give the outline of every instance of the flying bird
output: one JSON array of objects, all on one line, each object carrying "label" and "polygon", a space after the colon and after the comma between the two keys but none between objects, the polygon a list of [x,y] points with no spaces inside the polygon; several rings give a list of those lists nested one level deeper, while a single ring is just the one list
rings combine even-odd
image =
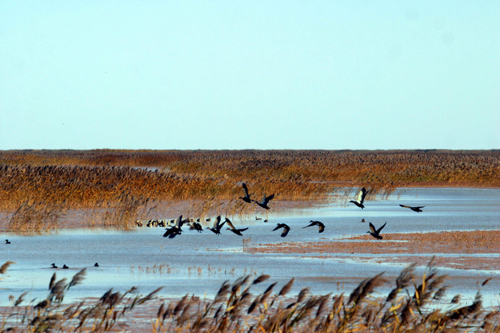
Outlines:
[{"label": "flying bird", "polygon": [[358,193],[357,200],[350,200],[352,201],[349,201],[362,209],[364,208],[363,202],[364,204],[364,200],[368,192],[363,186],[360,191]]},{"label": "flying bird", "polygon": [[281,228],[283,228],[283,230],[281,236],[282,237],[286,237],[288,234],[290,230],[290,227],[286,224],[282,223],[278,223],[276,227],[272,230],[274,231],[277,230]]},{"label": "flying bird", "polygon": [[226,217],[225,220],[225,224],[226,222],[229,226],[230,227],[226,229],[229,230],[236,234],[237,235],[242,236],[244,235],[240,232],[247,230],[248,228],[249,227],[240,229],[235,228],[235,227],[230,220]]},{"label": "flying bird", "polygon": [[371,222],[369,223],[370,229],[371,230],[366,232],[370,234],[370,235],[379,240],[383,239],[382,235],[381,237],[380,234],[381,230],[384,228],[387,223],[387,222],[382,226],[378,229],[377,230]]},{"label": "flying bird", "polygon": [[426,206],[411,207],[413,206],[401,205],[400,203],[400,206],[404,208],[408,208],[418,213],[423,211],[420,209],[425,207]]},{"label": "flying bird", "polygon": [[190,230],[193,229],[199,232],[199,233],[203,232],[203,228],[201,224],[197,222],[191,222],[190,225]]},{"label": "flying bird", "polygon": [[239,198],[248,203],[252,203],[251,194],[248,193],[248,189],[246,184],[244,183],[243,182],[242,187],[244,191],[244,197],[239,197]]},{"label": "flying bird", "polygon": [[182,231],[181,226],[186,222],[182,220],[182,215],[180,215],[178,219],[175,222],[174,226],[170,227],[172,228],[167,228],[166,232],[164,233],[163,237],[173,238],[178,235],[181,235]]},{"label": "flying bird", "polygon": [[261,207],[265,209],[271,209],[268,207],[268,203],[274,198],[275,194],[273,194],[271,195],[267,197],[266,198],[265,194],[261,202],[255,201],[254,202]]},{"label": "flying bird", "polygon": [[220,235],[220,231],[223,226],[226,222],[227,221],[225,221],[221,223],[220,224],[221,220],[221,216],[220,215],[215,219],[214,223],[213,228],[208,228],[206,229],[210,230],[216,234],[216,235]]},{"label": "flying bird", "polygon": [[322,233],[324,231],[325,227],[323,223],[319,221],[313,221],[311,220],[309,225],[305,227],[302,228],[305,228],[313,226],[318,226],[319,228],[319,233]]}]

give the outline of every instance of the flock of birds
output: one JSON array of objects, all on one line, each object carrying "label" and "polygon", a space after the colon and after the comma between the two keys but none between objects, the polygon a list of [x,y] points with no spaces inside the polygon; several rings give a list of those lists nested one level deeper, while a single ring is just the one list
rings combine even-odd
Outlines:
[{"label": "flock of birds", "polygon": [[[54,264],[56,263],[52,263],[51,266],[51,268],[57,269],[59,267]],[[62,268],[63,269],[69,269],[69,268],[65,263]],[[94,265],[94,267],[99,267],[99,264],[96,262]]]},{"label": "flock of birds", "polygon": [[[174,226],[167,227],[163,237],[173,238],[182,233],[182,225],[189,224],[190,228],[199,232],[204,230],[202,225],[198,221],[194,221],[191,219],[183,219],[182,214],[175,222]],[[225,224],[229,227],[227,229],[239,236],[243,236],[242,232],[249,228],[236,228],[232,222],[226,217],[223,223],[220,214],[214,221],[213,227],[207,227],[207,229],[220,236],[222,228]],[[249,193],[247,185],[243,182],[242,187],[244,192],[244,196],[238,198],[249,204],[254,203],[260,207],[269,210],[269,202],[275,197],[275,193],[269,196],[264,195],[263,198],[260,202],[252,199],[251,196],[254,195]],[[361,209],[365,209],[364,202],[365,198],[368,192],[363,186],[358,193],[355,200],[350,200],[349,202],[354,204]],[[377,229],[370,221],[369,224],[370,231],[366,232],[378,240],[384,239],[380,234],[383,228],[386,226],[387,222]],[[282,229],[281,237],[286,237],[291,229],[286,223],[277,223],[277,226],[272,230],[274,231]],[[318,227],[319,234],[325,231],[325,226],[322,222],[311,220],[309,225],[302,228],[314,227],[314,226]],[[405,205],[400,205],[401,207],[410,209],[416,212],[422,212],[423,206],[414,207]],[[366,222],[363,218],[361,222]]]}]

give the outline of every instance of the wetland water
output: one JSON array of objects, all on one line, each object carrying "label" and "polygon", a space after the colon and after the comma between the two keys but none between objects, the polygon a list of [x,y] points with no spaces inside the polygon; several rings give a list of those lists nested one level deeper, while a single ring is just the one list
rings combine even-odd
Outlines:
[{"label": "wetland water", "polygon": [[[237,227],[244,225],[249,227],[242,238],[223,228],[222,235],[218,236],[207,230],[202,233],[185,229],[183,234],[173,239],[163,238],[164,228],[138,228],[133,232],[73,230],[52,235],[34,236],[17,236],[3,233],[1,237],[10,239],[11,245],[0,244],[0,265],[9,260],[16,262],[0,279],[0,305],[9,305],[8,295],[16,297],[26,291],[30,291],[26,299],[44,299],[48,292],[48,284],[53,273],[57,272],[57,279],[70,278],[81,269],[87,266],[87,274],[83,284],[73,287],[67,294],[65,301],[86,297],[99,297],[111,288],[123,292],[135,285],[143,295],[163,285],[160,296],[177,297],[189,294],[212,297],[225,279],[233,281],[244,274],[263,273],[271,275],[270,281],[278,282],[277,291],[294,276],[296,281],[290,294],[297,294],[302,287],[310,287],[312,293],[350,293],[362,279],[384,272],[391,283],[379,289],[384,296],[394,284],[394,280],[408,263],[380,263],[371,258],[383,259],[384,255],[341,253],[310,254],[248,253],[243,251],[243,247],[284,242],[322,241],[367,234],[368,223],[360,223],[362,218],[379,226],[388,222],[382,233],[397,233],[476,230],[500,230],[500,189],[400,189],[386,199],[366,201],[364,211],[351,204],[345,205],[334,204],[314,209],[302,209],[259,216],[270,219],[268,223],[251,218],[244,220],[232,219]],[[451,276],[447,283],[450,287],[446,299],[451,299],[455,294],[462,293],[465,301],[472,299],[484,278],[493,278],[482,290],[487,305],[500,305],[500,259],[496,270],[471,270],[439,268],[439,272]],[[326,225],[325,233],[319,234],[315,227],[302,229],[311,220],[320,220]],[[286,238],[280,238],[281,231],[272,231],[277,223],[287,223],[292,229]],[[423,213],[415,213],[398,205],[425,206]],[[486,255],[467,254],[462,256],[500,257],[500,252]],[[254,292],[264,291],[268,283],[251,287]],[[50,268],[52,262],[59,266],[68,265],[68,270]],[[92,267],[96,261],[101,267]],[[423,267],[416,271],[422,275]],[[324,258],[330,254],[333,258]]]}]

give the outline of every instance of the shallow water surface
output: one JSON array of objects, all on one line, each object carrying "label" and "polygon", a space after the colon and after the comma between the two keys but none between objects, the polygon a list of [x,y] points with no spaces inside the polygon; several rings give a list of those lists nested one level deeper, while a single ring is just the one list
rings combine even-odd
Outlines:
[{"label": "shallow water surface", "polygon": [[[313,293],[350,293],[362,279],[385,271],[392,284],[380,289],[383,294],[393,286],[395,278],[406,264],[382,264],[367,260],[375,255],[333,254],[336,258],[324,258],[316,254],[252,254],[243,252],[244,246],[284,242],[297,242],[336,239],[348,236],[365,234],[369,223],[360,223],[362,218],[378,226],[388,222],[383,232],[392,233],[469,230],[500,230],[500,189],[400,189],[385,200],[370,200],[365,203],[366,208],[362,210],[352,204],[344,205],[333,204],[314,209],[302,209],[261,215],[270,219],[268,223],[253,219],[233,220],[235,225],[246,225],[250,228],[240,237],[224,229],[220,237],[207,230],[202,233],[188,230],[174,239],[163,238],[164,228],[138,228],[133,232],[76,230],[62,231],[54,235],[32,236],[17,236],[3,233],[0,237],[9,238],[11,244],[0,245],[2,263],[8,260],[15,261],[0,281],[0,305],[8,304],[8,295],[18,296],[25,291],[31,291],[27,299],[47,297],[49,279],[55,271],[58,278],[70,278],[81,269],[87,266],[87,275],[82,285],[75,286],[67,293],[66,301],[83,297],[99,297],[112,287],[122,292],[135,285],[143,295],[161,286],[165,286],[160,295],[177,297],[190,294],[213,296],[225,280],[233,280],[245,274],[270,274],[272,283],[278,281],[277,290],[292,278],[296,278],[291,294],[298,293],[302,287],[310,287]],[[478,290],[478,283],[489,277],[495,277],[481,290],[491,304],[498,305],[499,280],[500,271],[478,271],[451,269],[440,269],[441,273],[451,275],[449,298],[460,292],[471,299]],[[315,227],[303,229],[310,220],[320,220],[326,225],[325,233],[319,234]],[[278,222],[288,224],[292,229],[286,238],[280,238],[281,231],[272,231]],[[416,213],[399,205],[425,206],[423,213]],[[68,265],[68,270],[50,268],[52,262],[59,266]],[[265,289],[268,284],[253,287],[254,293]],[[100,267],[92,267],[97,261]]]}]

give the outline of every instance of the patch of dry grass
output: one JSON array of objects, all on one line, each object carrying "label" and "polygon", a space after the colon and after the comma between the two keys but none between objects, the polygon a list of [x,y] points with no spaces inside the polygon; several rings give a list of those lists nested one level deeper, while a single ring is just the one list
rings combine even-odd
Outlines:
[{"label": "patch of dry grass", "polygon": [[[322,295],[312,295],[307,288],[302,288],[295,298],[286,296],[293,290],[294,278],[281,286],[275,282],[269,283],[270,276],[264,274],[257,277],[250,275],[243,276],[232,283],[225,280],[213,300],[186,295],[179,300],[164,302],[155,310],[149,311],[150,327],[146,332],[297,332],[469,332],[498,332],[500,328],[500,316],[496,310],[483,307],[480,290],[489,280],[483,281],[474,300],[469,304],[461,304],[457,295],[443,304],[447,296],[446,275],[440,275],[431,259],[423,276],[415,276],[415,265],[407,266],[390,286],[390,291],[386,297],[373,298],[373,294],[382,286],[388,286],[389,282],[383,273],[363,280],[350,294],[334,295],[330,293]],[[86,273],[83,269],[75,275],[69,283],[65,278],[58,281],[55,274],[49,283],[49,294],[45,300],[31,300],[28,305],[23,305],[25,293],[16,298],[12,297],[12,307],[3,307],[1,327],[2,331],[18,331],[41,332],[49,331],[68,332],[103,332],[140,331],[134,324],[139,317],[134,314],[136,308],[154,300],[161,287],[145,296],[133,296],[134,288],[122,294],[111,289],[98,300],[84,300],[77,304],[66,305],[62,303],[66,292],[83,281]],[[252,292],[257,284],[265,286],[265,291],[258,293]]]},{"label": "patch of dry grass", "polygon": [[4,151],[0,152],[0,211],[16,215],[10,217],[9,228],[14,231],[26,231],[30,221],[41,221],[32,229],[36,231],[58,229],[60,219],[68,209],[91,209],[103,215],[96,215],[91,225],[127,227],[133,219],[140,218],[142,213],[159,205],[172,202],[189,201],[193,202],[187,214],[196,216],[213,215],[251,215],[258,209],[256,205],[248,205],[238,198],[243,195],[241,183],[246,182],[255,200],[260,200],[264,194],[276,194],[271,206],[279,206],[278,202],[297,202],[322,203],[335,198],[345,200],[350,193],[341,191],[346,187],[364,186],[370,190],[370,195],[388,195],[398,187],[409,186],[500,186],[500,151],[278,151],[123,151],[104,150],[88,151]]}]

